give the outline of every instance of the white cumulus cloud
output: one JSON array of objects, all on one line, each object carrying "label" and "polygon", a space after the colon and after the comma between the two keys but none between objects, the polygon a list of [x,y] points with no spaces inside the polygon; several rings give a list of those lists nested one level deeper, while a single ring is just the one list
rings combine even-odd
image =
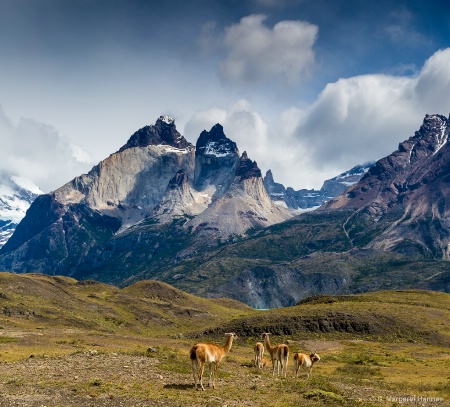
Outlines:
[{"label": "white cumulus cloud", "polygon": [[295,189],[308,188],[320,188],[324,180],[331,178],[359,164],[380,159],[396,150],[399,143],[414,135],[422,123],[425,114],[439,114],[448,115],[450,108],[450,48],[437,52],[428,59],[420,71],[415,76],[387,75],[375,74],[344,78],[327,85],[312,104],[304,108],[292,107],[270,122],[247,101],[243,99],[227,107],[212,107],[195,113],[185,127],[186,132],[195,141],[203,129],[209,130],[216,123],[222,124],[226,135],[236,142],[240,151],[247,150],[250,158],[256,161],[263,172],[272,168],[275,180]]},{"label": "white cumulus cloud", "polygon": [[437,52],[428,59],[417,76],[366,75],[343,79],[327,85],[313,104],[302,112],[299,118],[299,124],[293,135],[304,163],[304,170],[299,177],[302,184],[320,186],[320,181],[358,164],[371,160],[377,160],[391,153],[398,147],[398,143],[414,135],[415,131],[419,129],[425,114],[447,114],[450,110],[450,48]]},{"label": "white cumulus cloud", "polygon": [[304,75],[308,73],[315,61],[315,55],[313,47],[318,35],[318,27],[311,23],[300,21],[280,21],[271,28],[263,24],[267,17],[263,15],[251,15],[241,19],[239,23],[230,26],[226,30],[223,42],[227,55],[220,65],[220,78],[226,81],[236,83],[253,83],[276,77],[291,83],[295,83]]},{"label": "white cumulus cloud", "polygon": [[12,123],[0,107],[0,169],[31,180],[45,192],[49,192],[61,186],[75,177],[89,170],[93,164],[92,156],[81,148],[71,143],[67,138],[60,136],[57,130],[52,126],[30,119],[21,118],[17,124]]}]

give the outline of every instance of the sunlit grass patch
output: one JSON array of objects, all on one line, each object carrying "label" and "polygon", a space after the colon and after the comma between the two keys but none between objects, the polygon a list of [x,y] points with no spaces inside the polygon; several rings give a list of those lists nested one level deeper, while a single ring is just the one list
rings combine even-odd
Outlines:
[{"label": "sunlit grass patch", "polygon": [[157,358],[160,364],[161,368],[170,372],[174,372],[188,374],[192,373],[191,366],[191,362],[189,357],[183,355],[179,352],[171,348],[166,347],[162,347],[155,353],[146,354],[150,356]]},{"label": "sunlit grass patch", "polygon": [[368,378],[372,377],[377,376],[381,377],[382,375],[381,369],[368,366],[365,366],[348,364],[348,365],[343,366],[336,369],[337,372],[347,374],[345,375],[351,376],[357,379]]},{"label": "sunlit grass patch", "polygon": [[17,338],[10,337],[4,336],[0,336],[0,344],[5,343],[17,342]]},{"label": "sunlit grass patch", "polygon": [[334,404],[335,403],[343,404],[345,400],[341,395],[332,392],[326,391],[319,389],[314,389],[305,393],[304,392],[303,397],[307,399],[311,399],[329,402]]}]

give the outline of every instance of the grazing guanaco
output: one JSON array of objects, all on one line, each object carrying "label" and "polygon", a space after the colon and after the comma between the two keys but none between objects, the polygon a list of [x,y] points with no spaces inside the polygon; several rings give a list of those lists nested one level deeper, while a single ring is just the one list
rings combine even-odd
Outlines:
[{"label": "grazing guanaco", "polygon": [[[262,362],[261,369],[264,369],[267,365],[267,360],[266,358],[262,358]],[[251,365],[257,367],[256,363],[255,365],[255,360],[254,357],[251,361]]]},{"label": "grazing guanaco", "polygon": [[298,372],[300,367],[303,367],[307,369],[307,378],[309,378],[313,367],[314,363],[319,361],[320,360],[320,356],[318,355],[316,351],[313,354],[309,355],[302,353],[295,353],[294,356],[294,377],[298,377]]},{"label": "grazing guanaco", "polygon": [[255,366],[260,369],[264,368],[263,367],[263,360],[264,350],[264,346],[261,342],[257,342],[254,348],[255,360],[254,358],[255,364]]},{"label": "grazing guanaco", "polygon": [[215,390],[215,380],[218,366],[223,357],[229,352],[232,346],[233,340],[238,338],[235,333],[224,333],[227,338],[225,345],[221,346],[209,343],[200,343],[193,346],[190,351],[190,357],[192,364],[192,370],[194,378],[194,386],[197,390],[197,377],[199,382],[201,389],[205,390],[202,381],[205,364],[209,364],[210,372],[208,386],[212,386]]},{"label": "grazing guanaco", "polygon": [[264,358],[262,358],[262,369],[264,369],[265,368],[267,364],[267,360]]},{"label": "grazing guanaco", "polygon": [[275,366],[277,366],[277,375],[281,374],[280,373],[280,364],[281,366],[281,373],[286,377],[287,368],[289,353],[289,347],[284,344],[280,344],[271,346],[269,337],[271,333],[263,333],[262,337],[265,341],[265,346],[269,353],[271,357],[272,363],[272,376],[274,376]]}]

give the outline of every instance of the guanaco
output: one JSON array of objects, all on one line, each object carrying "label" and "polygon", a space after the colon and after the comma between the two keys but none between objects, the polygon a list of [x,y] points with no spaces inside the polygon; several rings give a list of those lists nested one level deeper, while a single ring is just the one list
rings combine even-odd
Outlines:
[{"label": "guanaco", "polygon": [[202,381],[205,364],[209,364],[210,372],[208,386],[212,386],[215,390],[215,380],[218,366],[223,357],[230,351],[234,340],[238,338],[235,333],[224,333],[227,338],[224,347],[209,343],[200,343],[193,346],[190,350],[190,357],[192,364],[192,370],[194,378],[194,385],[195,389],[200,390],[197,387],[197,378],[201,389],[205,390]]},{"label": "guanaco", "polygon": [[272,376],[274,376],[275,366],[277,366],[277,375],[281,374],[280,373],[280,364],[281,366],[281,373],[286,377],[287,368],[289,353],[289,347],[284,344],[280,344],[271,346],[269,337],[271,333],[263,333],[262,338],[265,339],[265,345],[271,357],[272,363]]},{"label": "guanaco", "polygon": [[300,367],[303,367],[307,369],[307,378],[309,378],[313,367],[314,363],[319,361],[320,360],[320,356],[318,355],[316,351],[312,354],[308,355],[304,353],[295,353],[294,356],[294,377],[298,377],[298,372]]},{"label": "guanaco", "polygon": [[263,360],[264,350],[264,346],[261,342],[257,342],[254,348],[255,360],[254,358],[255,363],[255,367],[262,369],[263,367]]}]

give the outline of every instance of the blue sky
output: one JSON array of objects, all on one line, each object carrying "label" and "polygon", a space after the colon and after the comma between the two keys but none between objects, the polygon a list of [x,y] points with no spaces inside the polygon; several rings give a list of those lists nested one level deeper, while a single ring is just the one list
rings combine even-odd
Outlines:
[{"label": "blue sky", "polygon": [[31,179],[46,192],[60,186],[120,148],[134,131],[155,121],[162,113],[174,116],[179,131],[193,144],[203,129],[209,130],[215,123],[222,123],[226,134],[265,171],[271,168],[276,181],[295,188],[319,188],[324,180],[363,162],[378,159],[397,149],[398,143],[413,135],[427,113],[450,114],[450,6],[447,1],[389,0],[255,0],[228,1],[48,0],[0,0],[0,167]]}]

